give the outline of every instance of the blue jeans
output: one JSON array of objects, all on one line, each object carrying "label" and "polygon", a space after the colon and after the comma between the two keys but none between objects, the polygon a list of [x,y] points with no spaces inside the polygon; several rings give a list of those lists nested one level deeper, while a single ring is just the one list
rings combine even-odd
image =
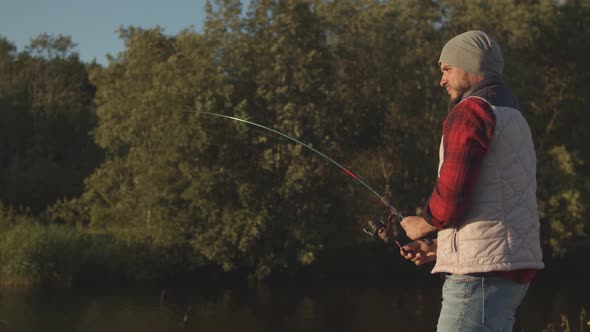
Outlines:
[{"label": "blue jeans", "polygon": [[437,332],[511,331],[515,321],[515,312],[524,297],[529,285],[514,282],[504,278],[487,274],[464,275],[452,274],[446,277],[442,291],[443,301],[437,328]]}]

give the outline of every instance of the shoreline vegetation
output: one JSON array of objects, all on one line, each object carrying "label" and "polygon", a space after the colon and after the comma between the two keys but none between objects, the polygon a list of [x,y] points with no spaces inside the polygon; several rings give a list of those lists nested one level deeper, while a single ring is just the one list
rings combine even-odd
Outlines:
[{"label": "shoreline vegetation", "polygon": [[[82,288],[98,284],[104,287],[141,283],[163,283],[176,280],[189,282],[194,279],[202,279],[257,282],[256,275],[249,275],[247,270],[228,272],[221,269],[213,263],[207,260],[187,244],[170,245],[154,243],[153,238],[138,231],[134,233],[127,229],[119,232],[79,229],[64,225],[43,224],[32,221],[19,223],[0,233],[0,288],[35,288],[39,287]],[[415,268],[406,264],[394,249],[372,240],[354,244],[346,248],[334,248],[324,253],[320,260],[327,264],[315,264],[304,269],[277,271],[268,281],[303,278],[324,279],[329,278],[358,279],[380,279],[397,269],[402,269],[406,265],[407,273],[412,274]],[[375,260],[383,262],[375,265]],[[352,271],[344,271],[353,266]],[[360,269],[366,272],[353,272]]]},{"label": "shoreline vegetation", "polygon": [[[45,224],[29,221],[19,223],[0,233],[0,288],[36,288],[40,287],[65,288],[83,288],[95,285],[103,287],[114,287],[130,284],[156,284],[174,281],[189,283],[201,279],[257,282],[256,276],[247,274],[249,270],[226,272],[200,255],[186,243],[174,245],[153,243],[153,238],[138,231],[134,233],[127,229],[119,232],[79,229],[64,225]],[[386,280],[392,277],[399,278],[435,278],[429,274],[430,266],[425,266],[418,269],[401,258],[395,248],[370,240],[348,246],[327,250],[321,255],[316,263],[301,269],[277,271],[266,280],[270,282],[281,280]],[[547,268],[540,271],[537,278],[548,279],[580,276],[590,272],[590,267],[576,263],[581,257],[571,257],[567,259],[545,259]]]}]

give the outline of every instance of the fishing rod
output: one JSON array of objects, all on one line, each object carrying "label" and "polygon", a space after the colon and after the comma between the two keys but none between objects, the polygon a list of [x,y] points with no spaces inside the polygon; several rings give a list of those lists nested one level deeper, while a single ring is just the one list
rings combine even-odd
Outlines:
[{"label": "fishing rod", "polygon": [[217,113],[202,111],[194,111],[190,110],[185,112],[187,112],[223,118],[243,123],[269,131],[294,142],[314,152],[338,167],[348,175],[357,181],[379,198],[380,202],[390,209],[390,214],[387,219],[387,223],[386,224],[382,218],[374,218],[368,222],[369,226],[368,228],[363,228],[363,232],[375,238],[380,238],[379,234],[383,233],[386,238],[381,238],[386,242],[394,241],[401,248],[400,244],[394,240],[393,228],[395,216],[403,219],[403,216],[399,210],[390,203],[389,199],[385,196],[380,194],[354,173],[342,165],[318,150],[307,144],[295,138],[278,131],[278,130],[240,118]]}]

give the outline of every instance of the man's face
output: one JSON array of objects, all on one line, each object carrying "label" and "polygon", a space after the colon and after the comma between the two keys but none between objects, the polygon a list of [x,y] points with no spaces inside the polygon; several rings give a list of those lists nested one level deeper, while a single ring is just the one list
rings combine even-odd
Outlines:
[{"label": "man's face", "polygon": [[470,89],[472,85],[470,81],[469,74],[465,71],[457,67],[447,64],[443,62],[440,66],[442,73],[441,81],[440,82],[440,86],[445,88],[450,97],[449,104],[455,104],[459,102],[463,94]]}]

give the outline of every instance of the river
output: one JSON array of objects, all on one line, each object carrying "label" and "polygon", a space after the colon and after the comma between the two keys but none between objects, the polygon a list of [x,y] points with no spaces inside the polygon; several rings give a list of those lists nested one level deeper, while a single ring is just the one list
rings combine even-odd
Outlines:
[{"label": "river", "polygon": [[[40,290],[6,289],[0,290],[0,331],[28,332],[47,331],[66,332],[70,331],[89,332],[99,331],[118,332],[140,331],[145,332],[168,331],[340,331],[434,331],[440,303],[441,281],[434,276],[420,279],[392,280],[386,283],[326,280],[310,282],[285,282],[251,286],[231,284],[200,282],[187,286],[109,288],[101,290],[46,289]],[[551,322],[559,324],[561,314],[568,314],[573,331],[580,331],[579,318],[581,308],[590,305],[590,288],[584,276],[573,278],[540,277],[535,280],[518,312],[514,331],[541,331]]]}]

